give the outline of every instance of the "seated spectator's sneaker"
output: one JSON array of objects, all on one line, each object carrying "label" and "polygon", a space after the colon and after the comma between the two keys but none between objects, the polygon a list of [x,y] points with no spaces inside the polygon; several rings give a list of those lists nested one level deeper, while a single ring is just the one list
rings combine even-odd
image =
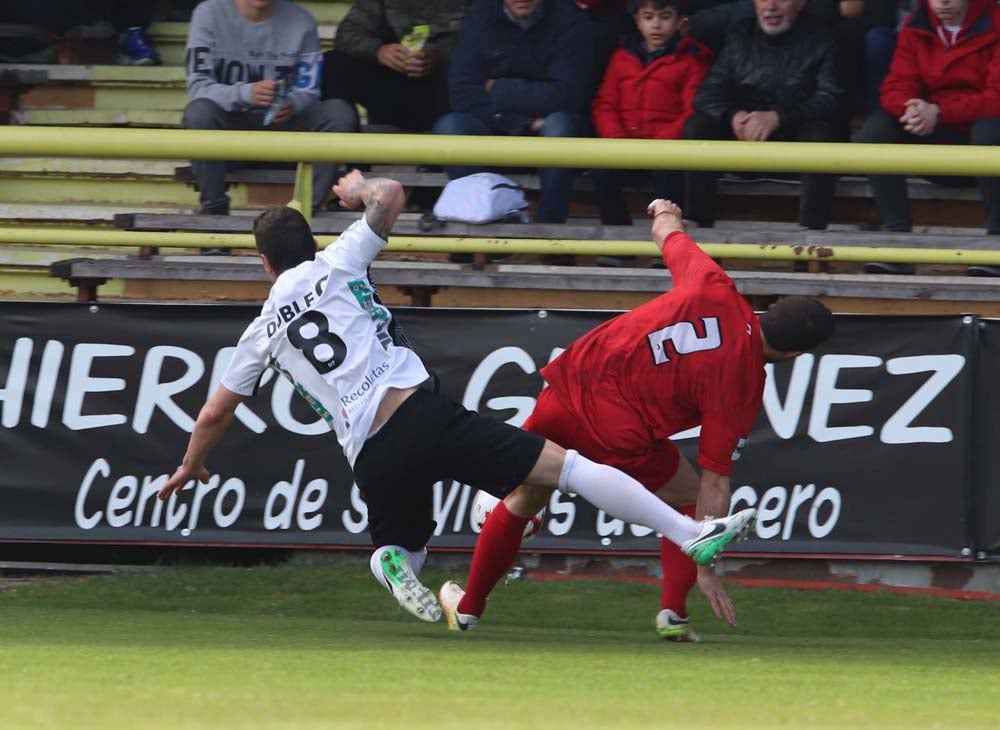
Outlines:
[{"label": "seated spectator's sneaker", "polygon": [[599,256],[596,260],[597,267],[620,268],[628,268],[636,266],[636,256],[609,256]]},{"label": "seated spectator's sneaker", "polygon": [[[229,216],[229,200],[212,206],[202,206],[197,213],[199,215],[210,215]],[[227,247],[212,247],[210,248],[203,248],[199,250],[199,255],[231,255],[231,249]]]},{"label": "seated spectator's sneaker", "polygon": [[201,206],[197,212],[197,215],[211,215],[228,216],[230,211],[228,199],[227,201],[209,206]]},{"label": "seated spectator's sneaker", "polygon": [[448,261],[452,263],[465,264],[474,262],[474,254],[470,253],[450,253],[448,256]]},{"label": "seated spectator's sneaker", "polygon": [[542,260],[543,264],[555,266],[574,266],[576,261],[574,255],[568,254],[550,254],[548,255],[543,255]]},{"label": "seated spectator's sneaker", "polygon": [[1000,266],[982,265],[969,266],[967,270],[967,275],[973,277],[1000,277]]},{"label": "seated spectator's sneaker", "polygon": [[163,62],[158,52],[150,43],[144,29],[140,27],[134,27],[121,32],[118,37],[120,56],[120,63],[128,65],[159,65]]},{"label": "seated spectator's sneaker", "polygon": [[54,47],[34,38],[8,38],[0,49],[0,63],[23,64],[58,64],[58,58]]},{"label": "seated spectator's sneaker", "polygon": [[864,265],[863,269],[864,273],[871,274],[896,275],[911,275],[916,273],[916,266],[912,264],[884,263],[885,262],[869,262]]}]

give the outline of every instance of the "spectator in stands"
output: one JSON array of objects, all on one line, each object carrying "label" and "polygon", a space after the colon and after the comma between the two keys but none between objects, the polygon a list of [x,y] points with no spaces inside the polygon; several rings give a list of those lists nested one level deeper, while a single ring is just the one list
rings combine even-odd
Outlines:
[{"label": "spectator in stands", "polygon": [[[805,10],[824,26],[832,31],[837,55],[836,67],[840,73],[839,79],[844,91],[842,109],[846,126],[856,110],[875,111],[867,108],[871,95],[866,92],[873,87],[876,92],[885,72],[877,69],[883,64],[873,59],[870,70],[866,51],[869,34],[872,38],[874,55],[879,56],[881,33],[872,33],[873,29],[892,30],[896,27],[898,0],[808,0]],[[886,72],[888,68],[887,62],[884,67]]]},{"label": "spectator in stands", "polygon": [[[907,20],[901,31],[889,73],[882,85],[881,94],[882,109],[869,116],[857,138],[860,143],[895,143],[1000,145],[1000,7],[988,0],[921,0],[920,6]],[[912,227],[905,177],[872,175],[870,181],[886,230],[909,232]],[[1000,235],[1000,177],[979,179],[987,215],[986,234]],[[865,270],[904,273],[912,271],[912,266],[872,264]],[[999,273],[977,268],[973,273]]]},{"label": "spectator in stands", "polygon": [[[761,142],[769,140],[823,142],[835,141],[844,137],[835,122],[841,117],[839,106],[841,90],[837,82],[832,40],[809,16],[801,13],[805,0],[755,0],[756,18],[734,24],[718,60],[701,86],[695,98],[696,114],[688,118],[684,128],[684,138],[754,141]],[[807,229],[824,229],[828,223],[832,201],[834,178],[830,175],[807,174],[802,176],[799,223]],[[700,172],[687,175],[687,213],[700,226],[713,226],[717,215],[717,172]]]},{"label": "spectator in stands", "polygon": [[[585,111],[591,87],[592,51],[591,26],[586,14],[569,0],[477,0],[469,8],[452,58],[449,84],[452,112],[438,120],[433,131],[438,134],[519,135],[535,134],[547,137],[589,137],[590,125]],[[541,199],[535,217],[538,222],[561,223],[566,221],[575,171],[567,168],[540,168]],[[445,168],[451,179],[475,172],[478,168],[453,166]]]},{"label": "spectator in stands", "polygon": [[594,52],[594,71],[592,75],[592,82],[598,85],[603,77],[610,58],[617,49],[623,36],[635,30],[631,10],[627,9],[633,4],[624,0],[575,0],[577,5],[587,13],[591,20]]},{"label": "spectator in stands", "polygon": [[[686,36],[687,17],[685,0],[629,0],[637,29],[622,39],[622,44],[612,57],[592,106],[592,118],[597,135],[606,138],[680,139],[686,119],[693,114],[695,93],[709,70],[712,54],[706,47]],[[605,225],[632,225],[632,220],[622,190],[627,174],[618,170],[594,170],[592,174],[601,209],[601,222]],[[683,174],[675,171],[657,170],[652,173],[655,197],[675,201],[683,200]]]},{"label": "spectator in stands", "polygon": [[720,52],[726,38],[733,25],[755,17],[754,0],[692,0],[690,11],[689,36],[707,46],[716,53]]},{"label": "spectator in stands", "polygon": [[[142,0],[104,0],[100,2],[82,2],[78,0],[33,0],[29,2],[2,3],[0,22],[26,23],[40,25],[58,34],[63,34],[72,28],[106,22],[112,26],[117,40],[120,63],[135,65],[159,65],[161,61],[160,55],[146,35],[146,28],[152,23],[155,4]],[[27,51],[18,58],[7,52],[1,60],[9,62],[56,62],[54,52],[48,51],[44,43],[42,49],[33,48],[38,43],[33,39],[26,39]]]},{"label": "spectator in stands", "polygon": [[360,104],[367,110],[368,121],[373,124],[389,124],[408,131],[420,132],[429,130],[437,119],[448,112],[447,71],[452,49],[465,12],[465,0],[430,0],[420,3],[409,0],[356,0],[337,28],[334,50],[324,54],[322,98],[339,98]]},{"label": "spectator in stands", "polygon": [[[242,130],[278,129],[288,131],[357,132],[358,116],[352,105],[338,98],[319,102],[321,53],[316,21],[309,12],[287,0],[205,0],[193,12],[187,45],[187,83],[189,102],[184,112],[183,124],[185,128],[205,130],[237,129]],[[228,215],[230,201],[225,191],[225,161],[193,161],[192,166],[200,194],[201,214]],[[335,163],[315,164],[313,180],[313,208],[318,209],[330,191],[336,172]],[[294,78],[284,101],[278,76],[293,70]],[[265,127],[269,109],[274,116]]]}]

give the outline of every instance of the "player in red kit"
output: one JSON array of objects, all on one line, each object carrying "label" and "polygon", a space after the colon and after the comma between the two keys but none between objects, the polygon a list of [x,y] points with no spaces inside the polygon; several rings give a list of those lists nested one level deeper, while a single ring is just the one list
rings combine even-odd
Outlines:
[{"label": "player in red kit", "polygon": [[[650,205],[653,237],[674,280],[671,291],[584,334],[541,372],[549,387],[543,390],[524,428],[595,460],[621,469],[665,501],[690,516],[721,515],[730,512],[730,473],[752,428],[762,402],[766,362],[786,361],[822,343],[834,332],[834,317],[820,301],[804,297],[787,297],[758,317],[738,292],[729,276],[684,233],[680,207],[659,199]],[[474,552],[467,589],[449,580],[438,595],[451,628],[472,628],[482,613],[489,593],[517,556],[525,521],[499,504],[486,521]],[[736,612],[712,566],[698,566],[671,543],[661,538],[662,600],[656,624],[659,635],[674,641],[698,641],[687,617],[686,596],[697,581],[717,616],[734,625]],[[700,477],[670,439],[673,434],[701,425],[697,462],[702,468]]]}]

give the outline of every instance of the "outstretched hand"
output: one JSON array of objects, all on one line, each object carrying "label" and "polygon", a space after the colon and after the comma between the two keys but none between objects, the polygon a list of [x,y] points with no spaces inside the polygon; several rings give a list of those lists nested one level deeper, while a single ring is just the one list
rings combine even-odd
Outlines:
[{"label": "outstretched hand", "polygon": [[736,626],[736,613],[732,602],[722,585],[720,578],[711,566],[699,566],[697,580],[699,588],[705,596],[716,616],[725,621],[731,626]]},{"label": "outstretched hand", "polygon": [[365,179],[364,175],[358,169],[354,169],[340,178],[332,189],[333,194],[340,200],[340,206],[349,209],[355,209],[361,206],[362,202],[362,192],[364,187]]},{"label": "outstretched hand", "polygon": [[203,466],[197,469],[191,468],[181,464],[157,494],[158,498],[162,501],[167,500],[172,494],[176,494],[180,492],[186,484],[193,480],[197,480],[203,483],[207,482],[210,477],[209,471]]}]

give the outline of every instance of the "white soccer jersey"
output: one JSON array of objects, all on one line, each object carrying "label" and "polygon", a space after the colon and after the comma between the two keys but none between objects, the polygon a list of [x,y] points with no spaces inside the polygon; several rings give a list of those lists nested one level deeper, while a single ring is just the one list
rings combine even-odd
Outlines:
[{"label": "white soccer jersey", "polygon": [[272,367],[291,381],[296,389],[335,432],[349,462],[353,466],[369,432],[379,403],[389,387],[404,388],[419,385],[430,376],[414,351],[394,344],[390,331],[391,314],[374,300],[374,290],[366,272],[371,262],[386,244],[362,218],[342,233],[338,240],[310,260],[282,273],[274,283],[259,316],[243,332],[221,384],[239,395],[251,396],[264,369]]}]

